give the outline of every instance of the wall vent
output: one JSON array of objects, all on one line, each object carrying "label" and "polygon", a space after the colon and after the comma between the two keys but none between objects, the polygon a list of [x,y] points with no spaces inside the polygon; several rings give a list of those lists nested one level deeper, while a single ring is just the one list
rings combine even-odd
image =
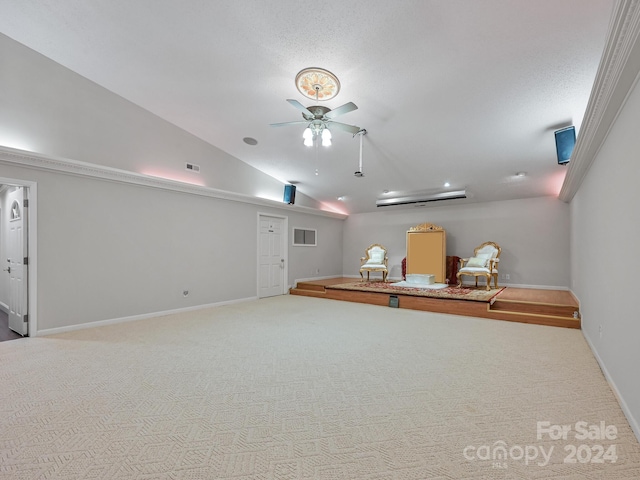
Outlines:
[{"label": "wall vent", "polygon": [[200,172],[200,166],[198,165],[193,164],[189,163],[186,163],[186,165],[185,169],[189,171],[192,171],[198,173]]}]

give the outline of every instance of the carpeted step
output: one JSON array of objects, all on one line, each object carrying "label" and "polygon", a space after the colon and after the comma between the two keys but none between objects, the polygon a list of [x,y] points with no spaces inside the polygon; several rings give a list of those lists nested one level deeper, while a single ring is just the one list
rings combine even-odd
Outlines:
[{"label": "carpeted step", "polygon": [[322,291],[300,288],[292,288],[289,293],[292,295],[306,296],[311,297],[321,298],[326,296],[324,289]]},{"label": "carpeted step", "polygon": [[491,306],[491,311],[498,311],[546,315],[570,318],[575,318],[579,317],[578,307],[571,305],[562,305],[512,300],[502,300],[498,297]]},{"label": "carpeted step", "polygon": [[299,290],[312,291],[323,292],[324,294],[325,289],[324,285],[316,283],[306,282],[298,282],[295,288]]}]

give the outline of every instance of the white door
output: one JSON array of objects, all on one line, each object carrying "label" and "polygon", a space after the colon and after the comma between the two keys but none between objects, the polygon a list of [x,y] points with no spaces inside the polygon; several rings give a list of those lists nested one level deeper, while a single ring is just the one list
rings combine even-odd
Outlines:
[{"label": "white door", "polygon": [[9,211],[9,217],[6,268],[9,274],[9,328],[23,336],[28,334],[27,299],[27,236],[26,232],[27,222],[27,210],[25,200],[25,190],[22,186],[7,195]]},{"label": "white door", "polygon": [[284,294],[284,288],[283,284],[284,278],[285,259],[284,252],[284,238],[283,231],[284,219],[275,217],[261,216],[259,218],[259,290],[258,294],[259,298],[274,296]]}]

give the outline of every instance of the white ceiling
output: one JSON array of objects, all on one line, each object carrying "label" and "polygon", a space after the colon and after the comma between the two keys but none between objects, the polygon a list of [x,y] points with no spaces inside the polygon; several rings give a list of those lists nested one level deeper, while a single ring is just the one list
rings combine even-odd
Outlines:
[{"label": "white ceiling", "polygon": [[[320,2],[245,0],[1,0],[1,32],[282,181],[298,183],[298,190],[330,207],[348,213],[376,211],[375,201],[385,191],[408,193],[443,189],[445,181],[455,190],[466,187],[468,199],[453,202],[479,202],[558,194],[567,168],[556,164],[553,130],[573,124],[579,129],[600,59],[614,0],[327,0]],[[311,65],[328,69],[339,77],[342,87],[338,97],[322,104],[332,109],[351,101],[360,108],[335,119],[367,129],[363,157],[365,178],[358,178],[359,139],[336,129],[332,147],[309,148],[302,145],[303,125],[275,128],[270,123],[303,120],[300,113],[284,100],[295,99],[307,106],[315,104],[298,93],[293,82],[298,71]],[[243,137],[257,138],[258,146],[244,144]],[[518,171],[528,172],[524,179],[513,176]]]}]

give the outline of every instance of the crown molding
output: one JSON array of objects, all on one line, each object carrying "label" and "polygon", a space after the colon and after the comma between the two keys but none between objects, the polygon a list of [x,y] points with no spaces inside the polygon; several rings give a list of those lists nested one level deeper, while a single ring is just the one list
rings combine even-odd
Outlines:
[{"label": "crown molding", "polygon": [[249,204],[339,219],[346,219],[348,215],[296,205],[290,205],[275,201],[258,197],[175,181],[85,162],[49,156],[6,147],[0,145],[0,164],[23,167],[115,182],[148,187]]},{"label": "crown molding", "polygon": [[615,5],[604,50],[579,134],[559,197],[563,201],[568,203],[572,200],[607,137],[610,130],[637,81],[640,70],[640,0],[619,0]]}]

